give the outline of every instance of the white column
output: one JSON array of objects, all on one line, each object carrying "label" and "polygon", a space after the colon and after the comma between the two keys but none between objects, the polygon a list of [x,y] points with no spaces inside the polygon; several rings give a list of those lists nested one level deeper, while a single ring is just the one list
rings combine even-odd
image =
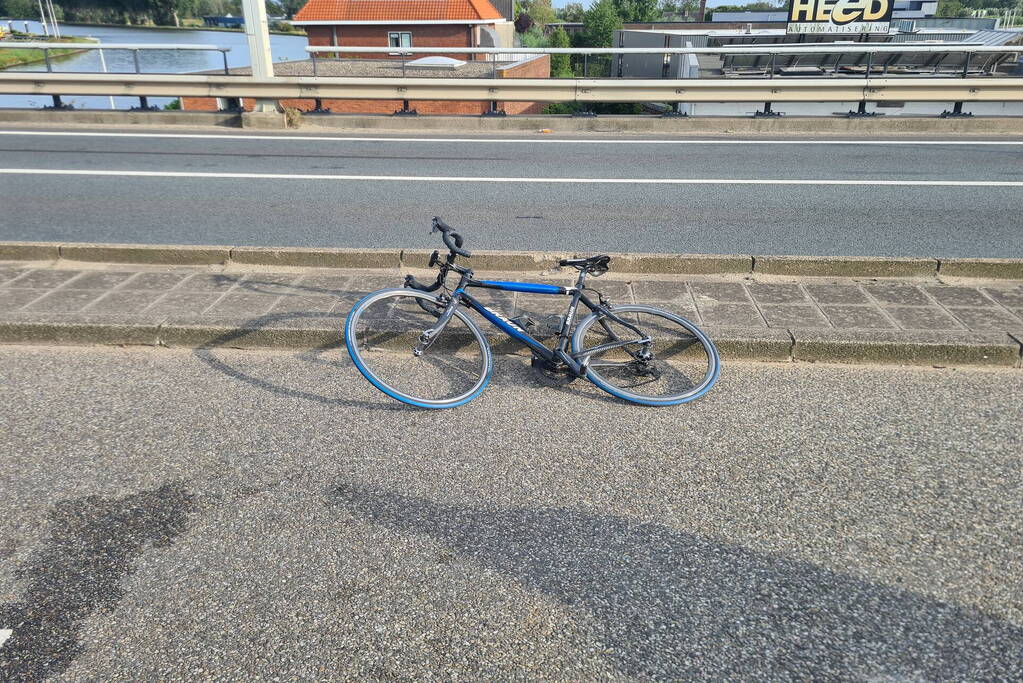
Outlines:
[{"label": "white column", "polygon": [[[268,23],[264,0],[242,0],[242,7],[247,41],[252,71],[252,75],[256,78],[274,78],[274,72],[269,40]],[[275,100],[257,99],[255,111],[276,111],[276,104]]]}]

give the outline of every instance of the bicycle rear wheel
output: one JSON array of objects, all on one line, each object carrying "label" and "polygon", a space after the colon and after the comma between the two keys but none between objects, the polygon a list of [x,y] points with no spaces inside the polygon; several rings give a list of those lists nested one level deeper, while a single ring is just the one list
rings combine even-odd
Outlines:
[{"label": "bicycle rear wheel", "polygon": [[674,405],[693,400],[703,395],[717,380],[720,368],[718,352],[709,338],[693,323],[675,314],[657,308],[640,305],[622,305],[614,308],[612,313],[639,329],[639,333],[601,313],[590,314],[579,323],[573,335],[572,344],[573,354],[581,361],[586,358],[586,375],[589,380],[605,391],[622,399],[645,405]]},{"label": "bicycle rear wheel", "polygon": [[456,309],[445,328],[419,356],[413,352],[425,331],[433,328],[446,306],[432,294],[405,289],[390,289],[372,293],[356,304],[346,320],[344,336],[347,348],[358,369],[375,387],[393,398],[411,405],[427,408],[448,408],[464,404],[481,393],[488,382],[492,371],[491,350],[481,330],[463,311]]}]

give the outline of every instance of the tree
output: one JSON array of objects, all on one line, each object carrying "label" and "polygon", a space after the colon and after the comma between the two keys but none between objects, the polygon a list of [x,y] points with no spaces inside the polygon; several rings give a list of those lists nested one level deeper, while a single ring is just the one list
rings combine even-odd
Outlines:
[{"label": "tree", "polygon": [[597,0],[586,13],[584,19],[584,41],[587,47],[611,47],[615,31],[622,29],[622,20],[615,8],[613,0]]},{"label": "tree", "polygon": [[16,19],[38,19],[38,4],[29,0],[0,0],[0,16],[5,16]]},{"label": "tree", "polygon": [[657,0],[613,0],[614,6],[617,13],[623,22],[646,22],[655,21],[659,16]]},{"label": "tree", "polygon": [[972,12],[957,0],[939,0],[936,16],[941,17],[949,17],[954,18],[971,16]]},{"label": "tree", "polygon": [[662,18],[667,16],[680,17],[696,17],[699,11],[700,3],[696,0],[660,0],[658,10]]},{"label": "tree", "polygon": [[556,21],[556,16],[551,4],[551,0],[520,0],[519,4],[520,12],[529,16],[535,24],[542,26]]},{"label": "tree", "polygon": [[565,22],[580,23],[584,20],[585,10],[582,4],[577,2],[570,2],[556,11],[556,15],[560,20]]},{"label": "tree", "polygon": [[[551,73],[552,77],[572,77],[572,72],[570,65],[570,55],[566,54],[553,54],[551,57]],[[549,46],[555,48],[566,48],[570,46],[569,38],[567,33],[563,28],[559,26],[551,34],[549,40]]]}]

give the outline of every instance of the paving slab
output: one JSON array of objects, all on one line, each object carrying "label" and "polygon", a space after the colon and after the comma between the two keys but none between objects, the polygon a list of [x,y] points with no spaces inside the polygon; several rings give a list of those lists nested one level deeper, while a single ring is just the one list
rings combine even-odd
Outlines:
[{"label": "paving slab", "polygon": [[[869,362],[953,365],[989,364],[1011,366],[1020,362],[1019,336],[1023,336],[1023,284],[1010,280],[944,283],[939,280],[758,275],[745,272],[727,276],[656,276],[611,274],[588,284],[619,306],[640,302],[675,312],[710,330],[724,359]],[[316,348],[341,345],[340,331],[352,306],[369,291],[402,286],[404,273],[397,269],[376,270],[254,265],[248,267],[106,264],[94,263],[68,269],[66,262],[0,261],[0,342],[43,343],[154,344],[192,347],[207,346]],[[509,316],[526,314],[538,322],[536,334],[547,337],[567,308],[567,298],[481,289],[474,293],[485,304]],[[525,276],[515,271],[488,273],[488,278],[570,283],[564,272]],[[524,354],[524,348],[480,320],[497,353]]]}]

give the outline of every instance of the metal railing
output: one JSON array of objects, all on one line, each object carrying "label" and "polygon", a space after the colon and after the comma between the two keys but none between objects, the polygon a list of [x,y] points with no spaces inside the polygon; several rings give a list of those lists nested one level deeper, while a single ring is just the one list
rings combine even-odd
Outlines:
[{"label": "metal railing", "polygon": [[[674,103],[709,102],[765,102],[761,115],[777,115],[771,109],[771,102],[859,102],[861,115],[867,102],[954,102],[957,108],[949,115],[961,114],[962,102],[1023,102],[1023,78],[982,77],[946,78],[882,77],[869,70],[860,78],[662,78],[658,79],[592,78],[340,78],[317,76],[282,76],[268,78],[223,74],[115,74],[0,71],[0,92],[9,94],[74,95],[113,95],[285,100],[360,99],[537,102],[649,102]],[[744,46],[724,48],[586,48],[580,49],[508,48],[399,48],[411,54],[549,54],[553,53],[718,54],[722,52],[800,54],[824,51],[820,45],[792,46]],[[1003,47],[940,44],[924,46],[892,45],[841,45],[841,52],[886,53],[915,50],[973,53],[1014,52]],[[385,47],[342,48],[330,46],[309,49],[310,53],[343,52],[378,54],[393,51]]]},{"label": "metal railing", "polygon": [[[440,47],[400,48],[342,46],[309,46],[304,49],[311,55],[315,71],[318,54],[383,54],[399,56],[403,63],[409,55],[485,55],[490,62],[525,55],[561,55],[580,56],[584,57],[583,78],[589,77],[587,59],[591,56],[662,55],[666,61],[674,55],[694,55],[768,57],[769,63],[764,70],[766,75],[773,78],[778,71],[777,58],[786,56],[797,58],[810,55],[838,55],[832,69],[836,73],[841,63],[836,60],[847,55],[858,55],[857,63],[845,66],[859,66],[866,60],[864,75],[868,76],[876,70],[885,75],[895,59],[907,55],[931,55],[937,57],[932,65],[935,73],[943,60],[939,57],[954,54],[963,55],[963,67],[955,70],[965,78],[969,73],[974,55],[992,55],[982,70],[993,72],[1009,58],[1023,53],[1023,46],[997,46],[963,43],[911,44],[870,43],[862,44],[830,43],[792,45],[788,44],[723,46],[719,47],[585,48],[444,48]],[[877,56],[888,56],[888,59],[876,60]]]},{"label": "metal railing", "polygon": [[[80,51],[99,51],[101,61],[105,51],[114,50],[132,51],[134,74],[141,74],[140,51],[214,51],[221,52],[225,76],[230,74],[227,54],[232,48],[205,44],[140,44],[118,43],[39,42],[27,41],[10,43],[0,40],[0,49],[37,49],[42,52],[45,65],[45,73],[54,73],[50,51],[58,49]],[[60,94],[53,94],[53,109],[69,109],[73,106],[63,103]],[[157,109],[149,106],[147,96],[143,94],[140,98],[140,106],[134,110],[149,111]],[[44,73],[43,71],[37,72],[28,71],[23,73]]]},{"label": "metal railing", "polygon": [[[752,70],[758,69],[761,76],[773,80],[777,74],[790,78],[811,78],[817,74],[787,75],[781,70],[798,68],[799,57],[826,55],[836,55],[830,66],[832,76],[870,79],[876,74],[885,77],[893,76],[893,66],[908,55],[928,57],[925,64],[931,75],[957,75],[966,80],[974,73],[993,75],[1001,64],[1012,58],[1018,59],[1023,50],[1022,46],[998,46],[964,43],[868,43],[858,44],[829,42],[808,44],[735,45],[712,47],[661,47],[503,48],[491,47],[469,48],[419,47],[397,48],[342,46],[309,46],[305,48],[312,58],[313,74],[317,74],[318,54],[380,55],[399,56],[402,63],[402,76],[405,77],[407,57],[415,55],[467,55],[474,59],[481,55],[495,65],[491,73],[491,78],[496,78],[496,62],[502,59],[516,59],[528,55],[559,55],[582,56],[582,77],[590,78],[589,57],[594,56],[611,56],[621,61],[608,77],[622,78],[623,60],[628,55],[662,57],[662,78],[672,78],[671,74],[689,74],[679,62],[672,64],[671,60],[706,55],[722,57],[722,71],[729,67],[729,59],[756,58],[744,76],[753,76]],[[869,98],[859,98],[857,110],[848,112],[849,116],[869,116],[866,107]],[[967,116],[962,112],[963,100],[955,99],[952,110],[944,112],[943,116]],[[765,100],[763,109],[755,113],[759,116],[778,116],[772,109],[772,100]],[[961,55],[961,61],[950,69],[945,61],[948,55]],[[976,55],[988,56],[980,68],[970,72]],[[905,77],[919,75],[922,69],[905,69]],[[683,115],[678,102],[668,115]],[[787,64],[780,66],[778,60],[785,57],[791,58]],[[759,62],[762,57],[767,57],[767,63],[761,67]],[[946,72],[938,71],[944,62],[946,66]],[[823,73],[824,68],[814,67]]]}]

